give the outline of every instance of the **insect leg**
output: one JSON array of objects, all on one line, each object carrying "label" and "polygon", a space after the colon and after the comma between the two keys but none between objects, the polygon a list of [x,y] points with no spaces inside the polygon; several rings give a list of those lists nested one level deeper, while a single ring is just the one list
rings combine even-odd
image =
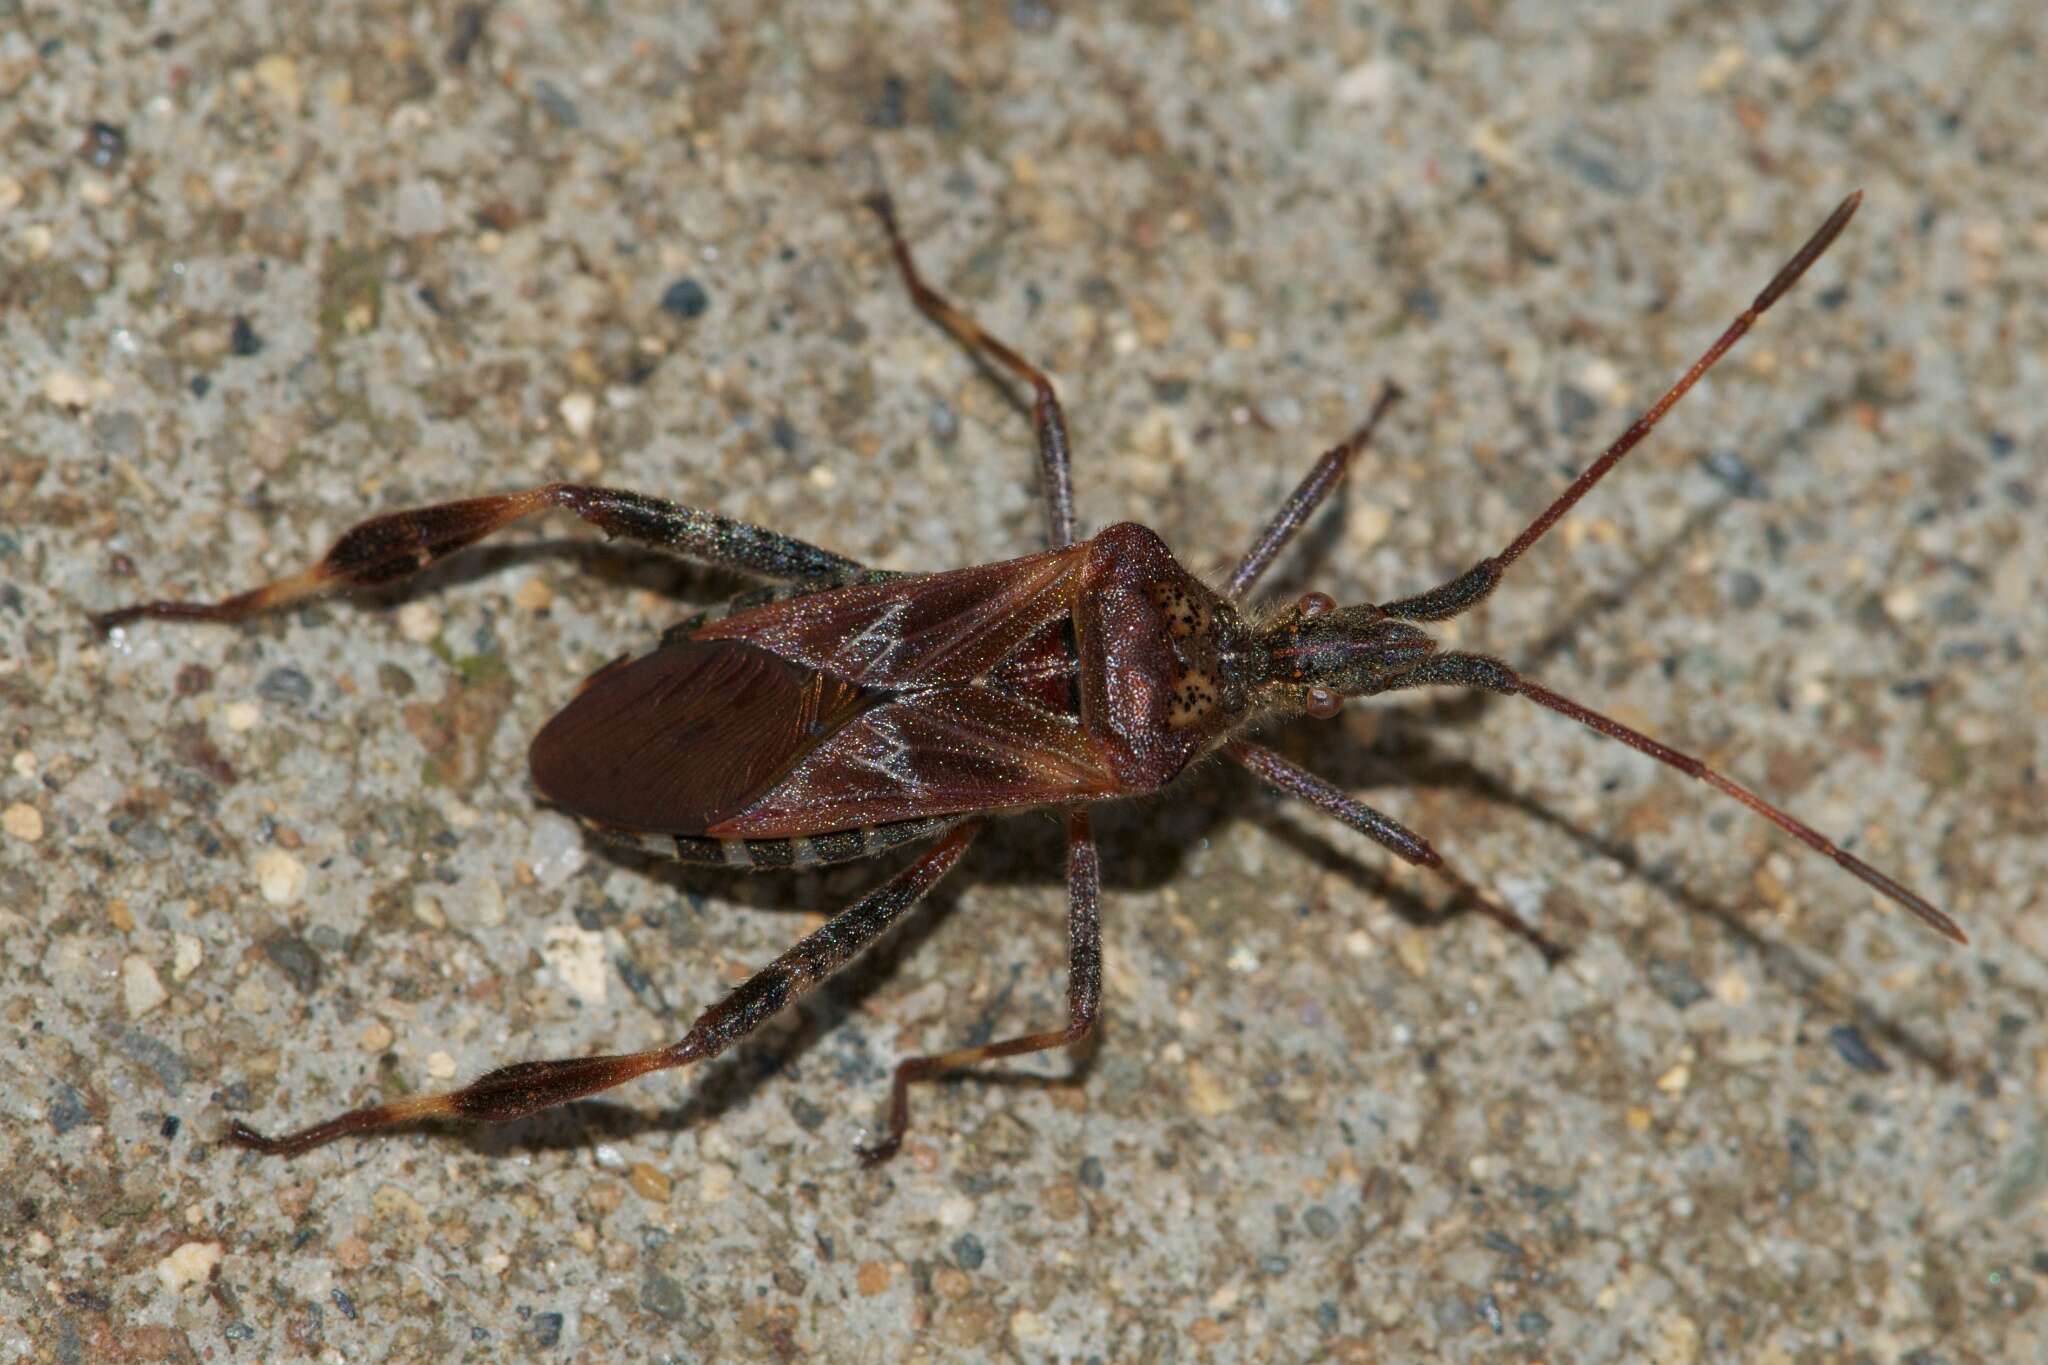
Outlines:
[{"label": "insect leg", "polygon": [[281,1137],[264,1137],[237,1121],[230,1127],[229,1140],[240,1146],[271,1155],[294,1155],[340,1137],[424,1119],[450,1119],[480,1122],[505,1121],[598,1093],[643,1075],[716,1057],[876,940],[952,868],[983,826],[970,822],[957,827],[910,866],[811,933],[698,1017],[688,1032],[672,1045],[629,1054],[517,1063],[493,1070],[459,1090],[362,1108]]},{"label": "insect leg", "polygon": [[921,277],[899,228],[890,197],[884,192],[869,196],[866,204],[882,219],[895,259],[915,305],[972,351],[992,360],[1032,386],[1035,394],[1033,417],[1040,456],[1042,487],[1047,504],[1050,548],[1061,548],[1073,543],[1075,526],[1068,440],[1062,408],[1050,379],[1010,347],[987,333],[976,321],[929,287]]},{"label": "insect leg", "polygon": [[94,625],[103,631],[143,617],[235,621],[335,588],[362,588],[393,583],[528,516],[553,508],[568,510],[606,534],[694,559],[782,580],[800,581],[850,573],[861,568],[856,562],[803,541],[712,512],[616,489],[559,483],[523,491],[400,510],[364,521],[343,534],[320,561],[295,575],[217,602],[157,601],[133,605],[94,616]]},{"label": "insect leg", "polygon": [[1564,697],[1520,675],[1503,662],[1487,656],[1446,651],[1433,656],[1384,691],[1423,686],[1470,686],[1510,695],[1520,695],[1675,768],[1737,800],[1836,864],[1946,937],[1965,944],[1968,938],[1952,919],[1917,894],[1853,856],[1796,818],[1694,757],[1670,747],[1644,733]]},{"label": "insect leg", "polygon": [[1239,602],[1346,473],[1351,460],[1368,442],[1383,414],[1403,393],[1395,384],[1386,383],[1365,422],[1346,439],[1322,455],[1276,513],[1233,572],[1225,590],[1225,597]]},{"label": "insect leg", "polygon": [[1859,191],[1845,199],[1824,223],[1677,382],[1643,414],[1514,540],[1498,554],[1483,560],[1462,575],[1424,593],[1380,606],[1384,613],[1398,619],[1422,621],[1445,619],[1469,609],[1492,592],[1508,565],[1520,557],[1651,432],[1668,411],[1748,332],[1754,323],[1793,286],[1808,268],[1826,251],[1854,215],[1862,197]]},{"label": "insect leg", "polygon": [[1410,864],[1427,868],[1452,887],[1457,903],[1472,907],[1533,945],[1552,966],[1564,956],[1563,950],[1452,868],[1426,839],[1269,749],[1243,741],[1233,741],[1226,745],[1226,753],[1277,792],[1303,801],[1370,838]]},{"label": "insect leg", "polygon": [[1068,815],[1069,944],[1069,1023],[1064,1029],[1031,1034],[904,1060],[896,1068],[891,1093],[887,1131],[880,1141],[859,1151],[863,1163],[872,1167],[898,1152],[909,1123],[908,1090],[910,1084],[991,1059],[1031,1053],[1074,1044],[1089,1035],[1097,1018],[1102,974],[1099,910],[1099,857],[1086,812],[1076,811]]}]

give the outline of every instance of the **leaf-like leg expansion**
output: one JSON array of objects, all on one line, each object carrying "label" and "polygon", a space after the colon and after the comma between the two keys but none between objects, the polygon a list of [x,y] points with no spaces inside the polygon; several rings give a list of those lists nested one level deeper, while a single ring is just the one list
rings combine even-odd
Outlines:
[{"label": "leaf-like leg expansion", "polygon": [[881,1140],[859,1152],[864,1164],[873,1166],[898,1153],[909,1123],[909,1085],[988,1060],[1048,1050],[1078,1043],[1091,1032],[1098,1014],[1102,973],[1099,907],[1099,857],[1086,812],[1075,811],[1068,814],[1069,952],[1069,1023],[1064,1029],[1040,1032],[905,1060],[895,1070],[888,1114],[888,1128]]},{"label": "leaf-like leg expansion", "polygon": [[602,1092],[639,1076],[712,1058],[724,1052],[872,943],[930,890],[957,861],[984,826],[971,822],[957,826],[913,864],[814,931],[699,1016],[683,1037],[669,1046],[628,1054],[516,1063],[493,1070],[459,1090],[362,1108],[278,1138],[266,1137],[236,1121],[228,1139],[241,1147],[272,1155],[294,1155],[340,1137],[424,1119],[501,1122]]},{"label": "leaf-like leg expansion", "polygon": [[522,491],[400,510],[364,521],[344,533],[320,561],[295,575],[216,602],[156,601],[128,606],[92,617],[94,625],[103,632],[140,618],[236,621],[333,589],[381,586],[395,583],[525,517],[553,508],[568,510],[606,534],[693,559],[784,581],[803,581],[856,573],[862,566],[854,561],[803,541],[703,509],[693,508],[624,490],[558,483]]}]

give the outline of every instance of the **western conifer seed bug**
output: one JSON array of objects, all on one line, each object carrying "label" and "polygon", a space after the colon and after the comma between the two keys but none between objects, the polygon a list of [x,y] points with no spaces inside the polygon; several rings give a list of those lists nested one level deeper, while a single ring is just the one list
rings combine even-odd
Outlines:
[{"label": "western conifer seed bug", "polygon": [[422,1119],[505,1121],[720,1054],[876,940],[947,873],[993,817],[1048,806],[1065,814],[1069,900],[1068,1019],[1062,1027],[902,1061],[894,1073],[885,1133],[862,1157],[879,1162],[903,1142],[910,1084],[987,1060],[1072,1045],[1091,1031],[1100,998],[1099,863],[1088,810],[1094,802],[1159,791],[1202,755],[1218,752],[1445,881],[1457,900],[1527,934],[1520,921],[1447,863],[1429,841],[1244,736],[1256,722],[1303,713],[1327,719],[1349,699],[1424,687],[1476,688],[1527,699],[1672,766],[1735,799],[1955,942],[1966,938],[1936,907],[1731,778],[1484,655],[1439,648],[1422,627],[1480,605],[1512,566],[1635,447],[1676,403],[1826,251],[1859,207],[1851,194],[1681,378],[1500,552],[1421,594],[1343,608],[1320,591],[1270,610],[1246,605],[1262,574],[1341,479],[1396,393],[1389,385],[1360,429],[1319,458],[1217,592],[1186,571],[1152,530],[1127,522],[1076,540],[1065,418],[1050,379],[923,282],[885,196],[870,199],[914,304],[967,348],[1031,386],[1049,548],[1017,559],[931,574],[883,572],[792,537],[634,492],[566,483],[388,513],[356,525],[312,568],[218,602],[152,601],[95,617],[104,632],[143,618],[235,621],[332,589],[392,584],[532,513],[564,508],[608,535],[780,582],[667,630],[653,650],[601,668],[534,739],[529,760],[539,793],[604,835],[689,862],[753,869],[819,867],[929,840],[932,846],[701,1014],[679,1041],[643,1052],[508,1064],[453,1091],[372,1105],[274,1139],[235,1123],[230,1140],[259,1152],[294,1155],[342,1136]]}]

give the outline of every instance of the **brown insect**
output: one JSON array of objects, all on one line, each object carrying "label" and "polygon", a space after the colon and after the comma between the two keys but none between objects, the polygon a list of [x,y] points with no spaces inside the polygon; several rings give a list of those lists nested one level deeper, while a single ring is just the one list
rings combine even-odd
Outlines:
[{"label": "brown insect", "polygon": [[1320,457],[1216,593],[1185,570],[1153,531],[1125,522],[1076,542],[1065,418],[1049,378],[923,283],[884,196],[872,199],[914,303],[967,347],[1031,384],[1050,548],[1023,558],[933,574],[881,572],[789,536],[632,492],[567,484],[399,511],[356,525],[311,569],[216,603],[159,600],[95,617],[102,631],[145,617],[234,621],[334,588],[391,584],[533,512],[562,507],[610,535],[783,582],[669,629],[652,652],[601,668],[535,738],[529,759],[540,794],[604,834],[685,861],[752,869],[814,866],[862,858],[922,839],[937,843],[700,1015],[680,1040],[645,1052],[509,1064],[451,1092],[368,1106],[276,1139],[234,1124],[232,1141],[265,1153],[296,1154],[344,1135],[422,1119],[508,1120],[720,1054],[878,938],[950,870],[992,817],[1050,806],[1065,812],[1069,898],[1069,1013],[1064,1027],[902,1061],[894,1074],[886,1134],[861,1154],[872,1163],[896,1152],[907,1128],[910,1084],[986,1060],[1071,1045],[1090,1033],[1100,998],[1099,861],[1087,811],[1099,801],[1160,791],[1200,756],[1216,751],[1446,881],[1460,900],[1534,939],[1533,932],[1448,865],[1427,840],[1242,735],[1254,722],[1296,714],[1331,717],[1347,698],[1444,685],[1523,696],[1697,778],[1758,813],[1952,940],[1967,941],[1955,923],[1925,900],[1730,778],[1483,655],[1438,648],[1420,626],[1478,606],[1512,565],[1611,470],[1831,245],[1861,202],[1852,194],[1679,380],[1502,551],[1436,588],[1386,603],[1341,607],[1318,591],[1272,611],[1246,612],[1247,593],[1344,474],[1396,393],[1390,385],[1359,430]]}]

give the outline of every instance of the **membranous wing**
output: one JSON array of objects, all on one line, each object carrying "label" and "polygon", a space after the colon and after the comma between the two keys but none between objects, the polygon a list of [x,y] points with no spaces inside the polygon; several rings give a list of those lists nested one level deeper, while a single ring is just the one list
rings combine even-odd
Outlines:
[{"label": "membranous wing", "polygon": [[1006,686],[1020,658],[1048,651],[1071,612],[1084,552],[1071,549],[952,572],[828,590],[744,611],[599,672],[535,739],[531,759],[536,784],[549,800],[596,824],[620,830],[756,838],[799,837],[858,826],[984,810],[995,811],[1109,795],[1116,787],[1101,754],[1067,709],[1044,704],[1045,690]]}]

